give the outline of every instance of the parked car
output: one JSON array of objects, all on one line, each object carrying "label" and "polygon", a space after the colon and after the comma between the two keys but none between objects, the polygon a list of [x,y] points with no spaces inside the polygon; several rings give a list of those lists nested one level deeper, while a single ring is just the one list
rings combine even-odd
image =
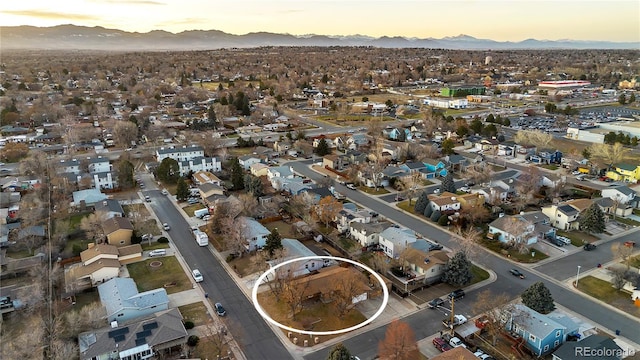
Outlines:
[{"label": "parked car", "polygon": [[347,188],[352,190],[356,190],[356,188],[354,184],[353,183],[350,183],[346,184],[346,186]]},{"label": "parked car", "polygon": [[169,194],[167,190],[165,189],[163,189],[162,192],[163,195],[168,195]]},{"label": "parked car", "polygon": [[451,350],[451,346],[443,339],[439,337],[435,337],[432,341],[433,344],[435,348],[442,352],[444,352],[450,350]]},{"label": "parked car", "polygon": [[462,347],[467,348],[467,346],[463,343],[461,339],[457,337],[450,338],[449,345],[454,348],[458,347]]},{"label": "parked car", "polygon": [[145,201],[147,202],[151,202],[151,200],[150,196],[146,195],[148,196],[145,196]]},{"label": "parked car", "polygon": [[452,299],[456,300],[464,298],[465,294],[464,290],[460,289],[456,289],[458,290],[455,290],[449,294],[448,293],[448,297],[450,300]]},{"label": "parked car", "polygon": [[434,309],[440,306],[443,306],[445,302],[442,298],[436,298],[427,303],[430,309]]},{"label": "parked car", "polygon": [[222,303],[215,303],[214,308],[215,306],[215,311],[218,316],[222,316],[221,317],[226,315],[226,311],[222,305],[220,304]]},{"label": "parked car", "polygon": [[594,244],[588,243],[583,246],[584,250],[589,251],[594,250],[596,249],[596,245]]},{"label": "parked car", "polygon": [[171,229],[168,223],[163,223],[162,225],[164,230],[167,231],[169,231]]},{"label": "parked car", "polygon": [[166,256],[167,252],[166,253],[166,249],[158,249],[150,251],[148,256],[151,257]]},{"label": "parked car", "polygon": [[192,205],[198,203],[199,201],[199,199],[195,198],[189,198],[188,200],[188,204]]},{"label": "parked car", "polygon": [[194,269],[192,272],[192,276],[197,283],[203,281],[203,277],[199,270],[198,269]]},{"label": "parked car", "polygon": [[525,275],[518,270],[516,269],[511,269],[510,272],[513,275],[522,279],[526,278],[525,277]]},{"label": "parked car", "polygon": [[444,326],[448,328],[450,328],[458,326],[466,323],[469,320],[463,315],[458,314],[454,315],[453,320],[449,318],[447,318],[442,321]]},{"label": "parked car", "polygon": [[563,236],[556,236],[556,239],[560,240],[562,242],[566,245],[570,245],[571,243],[571,239],[568,238]]},{"label": "parked car", "polygon": [[207,221],[211,219],[211,215],[204,215],[202,218],[203,221]]}]

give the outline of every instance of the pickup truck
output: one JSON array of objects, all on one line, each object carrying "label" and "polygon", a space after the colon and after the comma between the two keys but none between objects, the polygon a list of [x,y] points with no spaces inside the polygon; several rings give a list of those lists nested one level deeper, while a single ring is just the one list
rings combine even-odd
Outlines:
[{"label": "pickup truck", "polygon": [[453,323],[450,318],[447,318],[442,321],[443,325],[448,328],[454,327],[460,325],[461,325],[467,322],[467,318],[465,316],[461,315],[454,315]]},{"label": "pickup truck", "polygon": [[449,334],[445,333],[444,335],[443,333],[442,339],[447,342],[453,348],[458,347],[462,347],[467,348],[467,347],[462,341],[460,338],[452,336]]}]

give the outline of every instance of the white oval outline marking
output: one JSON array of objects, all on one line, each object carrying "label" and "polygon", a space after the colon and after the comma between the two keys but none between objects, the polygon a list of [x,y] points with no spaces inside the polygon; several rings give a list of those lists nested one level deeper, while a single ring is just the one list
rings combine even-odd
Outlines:
[{"label": "white oval outline marking", "polygon": [[[349,332],[360,328],[374,321],[385,309],[389,299],[388,289],[384,281],[380,275],[367,266],[352,260],[344,258],[331,256],[307,256],[288,260],[281,263],[264,272],[256,281],[252,290],[252,298],[255,308],[263,318],[272,324],[282,329],[302,334],[315,336],[330,335],[335,335]],[[339,330],[327,331],[307,331],[294,328],[284,325],[276,321],[265,312],[260,305],[257,298],[258,290],[260,285],[271,272],[275,275],[275,270],[280,267],[295,262],[315,259],[327,259],[347,262],[362,268],[373,274],[380,283],[383,290],[383,303],[375,314],[365,321],[351,327]]]}]

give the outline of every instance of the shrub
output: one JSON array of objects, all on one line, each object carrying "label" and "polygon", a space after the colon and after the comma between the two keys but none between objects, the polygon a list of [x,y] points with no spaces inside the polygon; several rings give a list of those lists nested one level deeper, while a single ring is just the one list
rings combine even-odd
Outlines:
[{"label": "shrub", "polygon": [[226,262],[230,262],[236,258],[236,255],[232,253],[228,255],[227,254],[226,261]]},{"label": "shrub", "polygon": [[158,243],[162,243],[164,244],[169,243],[169,239],[166,237],[160,237],[157,241]]},{"label": "shrub", "polygon": [[79,256],[80,254],[83,250],[82,246],[79,244],[75,244],[72,246],[72,250],[73,256]]},{"label": "shrub", "polygon": [[429,205],[427,205],[424,210],[423,215],[428,218],[430,218],[433,213],[433,208]]},{"label": "shrub", "polygon": [[190,330],[188,329],[192,329],[196,326],[195,325],[192,321],[186,320],[188,321],[184,321],[184,325],[185,329]]},{"label": "shrub", "polygon": [[442,214],[441,213],[438,209],[431,214],[430,219],[431,221],[435,222],[439,220]]},{"label": "shrub", "polygon": [[445,226],[448,225],[449,221],[448,216],[444,214],[443,215],[442,214],[438,220],[438,224],[441,226]]},{"label": "shrub", "polygon": [[192,347],[196,346],[197,345],[199,341],[199,337],[195,335],[190,335],[187,341],[187,344]]}]

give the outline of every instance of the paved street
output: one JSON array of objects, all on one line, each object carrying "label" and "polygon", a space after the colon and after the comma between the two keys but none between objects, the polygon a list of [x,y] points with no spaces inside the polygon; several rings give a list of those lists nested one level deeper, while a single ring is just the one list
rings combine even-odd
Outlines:
[{"label": "paved street", "polygon": [[228,314],[223,320],[244,353],[247,359],[291,359],[290,354],[256,310],[253,305],[242,292],[232,278],[208,248],[198,246],[191,234],[190,227],[182,214],[172,203],[170,199],[157,190],[150,190],[142,192],[152,198],[150,205],[160,221],[170,223],[171,229],[169,233],[179,251],[191,269],[199,269],[205,280],[199,284],[214,302],[221,302],[227,310]]}]

